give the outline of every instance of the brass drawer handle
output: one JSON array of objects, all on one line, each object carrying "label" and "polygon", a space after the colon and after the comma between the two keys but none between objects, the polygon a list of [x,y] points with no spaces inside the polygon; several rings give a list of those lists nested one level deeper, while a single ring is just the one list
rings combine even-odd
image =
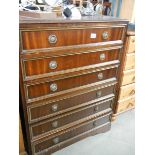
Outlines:
[{"label": "brass drawer handle", "polygon": [[50,86],[50,90],[54,92],[55,91],[57,90],[57,84],[56,83],[52,83]]},{"label": "brass drawer handle", "polygon": [[113,109],[113,101],[111,101],[110,106],[111,109]]},{"label": "brass drawer handle", "polygon": [[103,73],[100,73],[97,75],[98,79],[101,79],[99,80],[103,79]]},{"label": "brass drawer handle", "polygon": [[52,127],[54,128],[58,127],[58,121],[54,121],[53,123],[52,121]]},{"label": "brass drawer handle", "polygon": [[130,95],[134,95],[135,94],[135,90],[132,90],[130,93]]},{"label": "brass drawer handle", "polygon": [[53,143],[55,144],[59,143],[59,138],[57,137],[53,139]]},{"label": "brass drawer handle", "polygon": [[97,127],[97,122],[95,120],[93,123],[94,128],[96,125]]},{"label": "brass drawer handle", "polygon": [[52,111],[55,112],[58,110],[58,104],[54,104],[53,106],[52,104]]},{"label": "brass drawer handle", "polygon": [[51,34],[48,38],[49,43],[53,44],[57,42],[57,38],[56,35]]},{"label": "brass drawer handle", "polygon": [[49,68],[52,69],[56,69],[57,67],[57,62],[55,61],[51,61],[49,64]]},{"label": "brass drawer handle", "polygon": [[104,60],[105,58],[105,54],[103,53],[101,54],[100,55],[100,60]]},{"label": "brass drawer handle", "polygon": [[104,40],[107,39],[108,39],[109,35],[109,33],[108,32],[104,32],[103,31],[102,36]]},{"label": "brass drawer handle", "polygon": [[101,97],[102,95],[102,91],[98,91],[96,94],[97,98]]},{"label": "brass drawer handle", "polygon": [[96,113],[99,109],[99,107],[97,106],[96,107],[95,105],[94,110]]}]

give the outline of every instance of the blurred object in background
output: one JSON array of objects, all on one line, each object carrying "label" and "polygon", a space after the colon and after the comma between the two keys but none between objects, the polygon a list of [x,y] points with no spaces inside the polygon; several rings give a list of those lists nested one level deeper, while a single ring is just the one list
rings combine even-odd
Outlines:
[{"label": "blurred object in background", "polygon": [[91,2],[91,0],[88,0],[84,2],[83,3],[82,7],[80,7],[80,11],[82,15],[88,16],[91,15],[91,16],[96,14],[96,12],[94,10],[94,6]]},{"label": "blurred object in background", "polygon": [[130,22],[134,23],[135,21],[135,0],[110,0],[108,1],[112,3],[111,10],[111,16],[119,17],[124,19],[128,19]]},{"label": "blurred object in background", "polygon": [[103,14],[106,15],[110,16],[111,14],[111,3],[109,2],[104,2],[103,5],[104,9]]},{"label": "blurred object in background", "polygon": [[19,2],[19,10],[22,11],[32,11],[37,12],[41,11],[39,6],[35,4],[37,2],[34,0],[22,0],[20,1]]},{"label": "blurred object in background", "polygon": [[78,4],[79,7],[82,7],[83,3],[83,0],[73,0],[73,4],[76,5]]},{"label": "blurred object in background", "polygon": [[98,0],[98,2],[95,8],[96,13],[102,15],[103,15],[103,0]]}]

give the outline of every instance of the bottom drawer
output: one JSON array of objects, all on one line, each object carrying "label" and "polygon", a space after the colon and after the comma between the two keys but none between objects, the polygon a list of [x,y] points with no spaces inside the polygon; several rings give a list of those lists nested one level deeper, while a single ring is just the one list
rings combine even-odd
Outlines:
[{"label": "bottom drawer", "polygon": [[90,130],[94,129],[104,124],[109,122],[110,123],[111,116],[111,112],[110,112],[105,115],[94,119],[88,122],[83,123],[65,131],[63,131],[56,135],[41,141],[42,142],[40,142],[33,144],[34,153],[40,154],[44,154],[45,155],[49,150],[47,149],[50,149],[50,152],[54,152],[56,150],[53,148],[57,147],[58,144],[59,148],[65,142],[66,142],[71,139],[78,136],[79,135],[83,134]]},{"label": "bottom drawer", "polygon": [[118,106],[117,114],[118,113],[125,111],[129,109],[134,108],[135,104],[135,98],[136,97],[132,96],[128,98],[127,98],[124,100],[119,101]]}]

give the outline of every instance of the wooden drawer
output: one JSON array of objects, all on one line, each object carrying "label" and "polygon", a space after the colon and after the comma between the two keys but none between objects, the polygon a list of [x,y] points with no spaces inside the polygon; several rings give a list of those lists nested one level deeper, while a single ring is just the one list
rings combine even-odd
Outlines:
[{"label": "wooden drawer", "polygon": [[22,47],[25,50],[35,49],[46,48],[56,47],[74,45],[87,44],[92,43],[96,43],[100,42],[109,41],[122,40],[123,38],[123,33],[124,27],[106,28],[89,28],[87,27],[84,29],[77,28],[71,29],[65,27],[64,29],[62,26],[61,30],[56,30],[59,28],[52,30],[39,30],[34,31],[28,30],[29,31],[23,30],[21,31]]},{"label": "wooden drawer", "polygon": [[76,94],[76,96],[71,96],[68,98],[66,98],[58,100],[53,100],[48,103],[43,103],[40,105],[36,105],[28,106],[28,111],[29,115],[28,116],[30,124],[32,122],[36,122],[36,121],[51,117],[56,115],[61,114],[68,111],[73,110],[77,108],[92,104],[98,101],[100,101],[109,97],[114,97],[114,85],[112,85],[104,88],[92,91],[90,89],[90,92],[81,94]]},{"label": "wooden drawer", "polygon": [[134,53],[135,51],[135,36],[130,36],[129,39],[129,41],[127,53]]},{"label": "wooden drawer", "polygon": [[54,135],[51,137],[49,137],[33,144],[34,148],[34,152],[36,153],[40,153],[39,152],[50,148],[51,147],[55,147],[57,145],[62,145],[60,144],[66,141],[83,133],[85,133],[90,130],[93,129],[97,128],[97,127],[107,123],[110,122],[111,117],[111,113],[109,113],[107,114],[99,117],[87,122],[85,122],[72,128],[71,128],[64,132],[63,131],[56,135]]},{"label": "wooden drawer", "polygon": [[134,69],[135,67],[135,54],[133,53],[129,54],[127,54],[126,57],[125,65],[124,70]]},{"label": "wooden drawer", "polygon": [[67,128],[69,128],[73,126],[79,124],[79,122],[82,122],[91,118],[92,116],[90,115],[93,115],[100,112],[100,114],[104,110],[112,107],[113,100],[112,99],[108,99],[108,100],[98,102],[80,109],[72,111],[66,114],[59,116],[53,118],[43,122],[35,124],[30,127],[31,137],[32,139],[38,136],[39,136],[38,138],[43,135],[52,134],[56,132],[58,132]]},{"label": "wooden drawer", "polygon": [[126,85],[121,87],[120,90],[119,100],[121,100],[125,98],[135,94],[135,84],[134,83],[132,84]]},{"label": "wooden drawer", "polygon": [[134,108],[135,104],[135,98],[136,97],[133,96],[129,97],[125,99],[118,102],[118,107],[117,111],[118,113],[121,112],[125,111],[129,109]]},{"label": "wooden drawer", "polygon": [[123,77],[122,84],[123,85],[125,85],[130,84],[135,82],[135,70],[134,69],[132,70],[125,71],[123,72],[123,76],[122,79]]},{"label": "wooden drawer", "polygon": [[51,147],[41,152],[37,153],[37,155],[51,155],[51,153],[55,152],[70,145],[83,139],[88,137],[93,136],[97,134],[103,133],[109,131],[111,127],[111,123],[109,122],[107,123],[95,128],[93,128],[90,130],[84,133],[78,135],[72,138],[60,143],[59,144],[54,146],[55,147]]},{"label": "wooden drawer", "polygon": [[110,69],[98,72],[88,74],[79,76],[76,76],[71,78],[61,79],[63,80],[49,81],[53,79],[52,78],[45,82],[41,83],[37,82],[38,83],[34,83],[31,85],[26,85],[27,97],[29,99],[35,98],[51,94],[73,88],[82,86],[93,83],[110,78],[115,77],[116,75],[117,68],[113,68],[111,69]]},{"label": "wooden drawer", "polygon": [[[49,75],[62,74],[69,72],[77,71],[80,67],[88,66],[96,64],[108,62],[116,60],[120,59],[119,58],[119,49],[115,50],[111,50],[87,53],[77,54],[64,56],[60,56],[54,57],[55,56],[46,57],[42,57],[30,59],[23,59],[23,69],[24,79],[26,78],[30,78],[31,76],[35,76],[35,78],[39,78],[43,76],[44,77],[48,77]],[[85,69],[87,68],[82,68]]]}]

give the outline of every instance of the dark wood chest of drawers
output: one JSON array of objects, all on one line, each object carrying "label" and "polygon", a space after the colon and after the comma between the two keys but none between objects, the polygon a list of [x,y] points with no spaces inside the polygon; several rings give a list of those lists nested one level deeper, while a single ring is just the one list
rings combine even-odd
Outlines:
[{"label": "dark wood chest of drawers", "polygon": [[21,17],[20,22],[20,89],[24,114],[27,135],[26,135],[29,148],[29,154],[47,155],[82,139],[95,134],[108,131],[111,125],[111,117],[112,111],[115,106],[115,101],[117,97],[117,91],[119,83],[121,68],[121,61],[123,53],[124,42],[126,34],[127,25],[127,21],[109,17],[84,17],[80,20],[76,20],[54,19],[56,20],[30,19]]}]

